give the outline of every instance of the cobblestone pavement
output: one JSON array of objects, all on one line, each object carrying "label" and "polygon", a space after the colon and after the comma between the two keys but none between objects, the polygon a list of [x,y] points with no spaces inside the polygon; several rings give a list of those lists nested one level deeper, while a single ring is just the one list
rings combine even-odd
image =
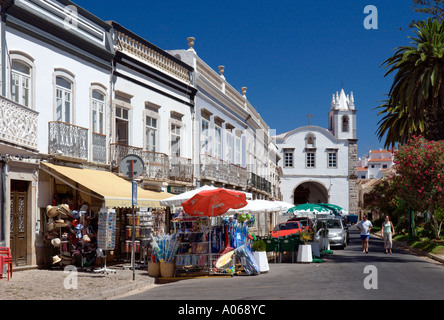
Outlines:
[{"label": "cobblestone pavement", "polygon": [[[33,269],[14,272],[9,282],[6,273],[0,281],[0,300],[91,300],[110,299],[116,296],[124,294],[130,291],[155,285],[154,278],[150,277],[146,270],[136,270],[135,275],[135,279],[133,282],[133,269],[113,268],[117,272],[108,274],[88,272],[77,272],[77,289],[74,288],[75,282],[72,280],[75,273],[64,272],[63,270],[51,270]],[[68,287],[74,287],[69,289],[65,289],[65,283]]]}]

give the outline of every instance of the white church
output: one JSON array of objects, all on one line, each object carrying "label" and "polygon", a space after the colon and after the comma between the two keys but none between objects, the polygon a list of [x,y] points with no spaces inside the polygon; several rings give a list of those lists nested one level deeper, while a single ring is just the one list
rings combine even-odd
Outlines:
[{"label": "white church", "polygon": [[279,164],[282,169],[281,190],[284,201],[294,204],[313,203],[330,203],[340,206],[351,214],[356,214],[358,205],[357,174],[357,148],[356,115],[353,92],[347,96],[342,88],[340,93],[333,94],[330,111],[328,115],[328,129],[312,125],[309,119],[309,125],[297,128],[291,131],[275,136],[278,149],[281,159]]}]

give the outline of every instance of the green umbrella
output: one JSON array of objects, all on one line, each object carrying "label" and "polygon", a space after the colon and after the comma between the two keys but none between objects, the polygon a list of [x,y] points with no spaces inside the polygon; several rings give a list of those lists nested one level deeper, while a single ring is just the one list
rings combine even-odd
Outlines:
[{"label": "green umbrella", "polygon": [[332,210],[324,206],[317,204],[306,203],[306,204],[297,205],[291,208],[286,212],[289,213],[303,213],[322,214],[332,214]]},{"label": "green umbrella", "polygon": [[341,211],[343,211],[343,208],[337,205],[332,204],[328,203],[319,203],[320,206],[323,206],[329,209],[333,210],[334,214],[338,216],[339,216]]}]

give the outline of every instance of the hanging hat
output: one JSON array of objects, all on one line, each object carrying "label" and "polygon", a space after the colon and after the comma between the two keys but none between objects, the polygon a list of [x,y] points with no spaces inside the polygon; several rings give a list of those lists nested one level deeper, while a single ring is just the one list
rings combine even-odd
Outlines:
[{"label": "hanging hat", "polygon": [[59,219],[54,222],[56,222],[55,225],[57,227],[66,227],[68,226],[64,221],[63,219]]},{"label": "hanging hat", "polygon": [[54,206],[49,205],[46,207],[47,215],[50,218],[56,217],[59,213],[58,207],[54,207]]},{"label": "hanging hat", "polygon": [[50,232],[55,229],[55,223],[53,218],[49,218],[47,224],[47,231]]},{"label": "hanging hat", "polygon": [[80,217],[80,213],[78,211],[74,210],[72,211],[73,219],[79,219]]},{"label": "hanging hat", "polygon": [[61,242],[60,238],[55,238],[51,240],[51,244],[55,247],[59,247],[61,243]]},{"label": "hanging hat", "polygon": [[88,206],[84,204],[84,205],[81,206],[80,211],[87,211],[88,210]]},{"label": "hanging hat", "polygon": [[64,204],[61,204],[59,210],[61,213],[63,218],[73,218],[73,215],[68,205]]},{"label": "hanging hat", "polygon": [[55,256],[53,256],[53,264],[55,264],[61,262],[61,258],[57,255]]},{"label": "hanging hat", "polygon": [[88,235],[84,235],[82,239],[84,243],[85,242],[90,242],[91,240],[89,236]]},{"label": "hanging hat", "polygon": [[75,262],[75,258],[72,257],[65,254],[61,256],[61,261],[63,265],[69,265],[74,263]]}]

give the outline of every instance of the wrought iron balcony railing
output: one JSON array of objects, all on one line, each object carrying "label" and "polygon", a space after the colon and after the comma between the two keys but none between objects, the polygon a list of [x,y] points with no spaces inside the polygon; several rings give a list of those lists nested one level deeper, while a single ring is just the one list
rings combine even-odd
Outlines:
[{"label": "wrought iron balcony railing", "polygon": [[106,137],[107,136],[102,134],[93,132],[92,137],[92,158],[93,162],[96,162],[106,164],[106,150],[107,148]]},{"label": "wrought iron balcony railing", "polygon": [[121,160],[128,154],[135,154],[141,157],[144,162],[145,168],[143,176],[144,178],[157,181],[171,181],[192,182],[193,176],[193,169],[191,159],[173,156],[169,157],[167,154],[149,151],[144,151],[140,148],[118,143],[114,143],[110,145],[111,153],[111,161],[113,170],[117,171]]},{"label": "wrought iron balcony railing", "polygon": [[49,132],[48,153],[54,155],[58,155],[66,157],[88,160],[88,129],[74,125],[58,121],[49,122]]},{"label": "wrought iron balcony railing", "polygon": [[200,178],[233,185],[241,187],[247,187],[248,174],[246,168],[227,162],[205,154],[200,154]]}]

